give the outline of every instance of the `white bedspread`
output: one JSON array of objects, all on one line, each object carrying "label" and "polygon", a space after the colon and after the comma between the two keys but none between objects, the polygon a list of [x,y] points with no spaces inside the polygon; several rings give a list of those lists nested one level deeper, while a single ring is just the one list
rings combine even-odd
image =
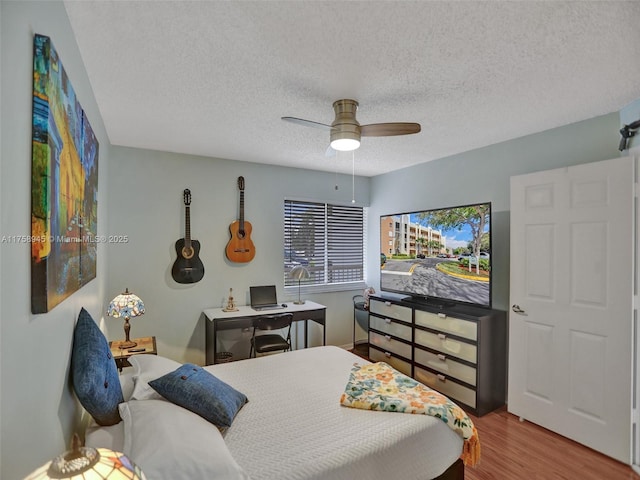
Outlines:
[{"label": "white bedspread", "polygon": [[259,358],[204,367],[221,379],[247,395],[249,402],[241,410],[226,434],[225,440],[234,458],[253,480],[347,480],[362,479],[425,480],[438,476],[461,455],[462,439],[438,419],[429,416],[359,410],[340,406],[339,401],[348,379],[351,365],[355,362],[367,363],[360,358],[340,348],[328,346],[311,348]]}]

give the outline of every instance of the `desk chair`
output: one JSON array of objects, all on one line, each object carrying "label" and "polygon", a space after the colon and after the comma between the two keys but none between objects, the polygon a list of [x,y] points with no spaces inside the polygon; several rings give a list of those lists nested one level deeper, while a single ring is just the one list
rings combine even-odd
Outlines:
[{"label": "desk chair", "polygon": [[[291,326],[293,319],[293,313],[284,313],[282,314],[260,316],[254,323],[249,357],[255,357],[257,353],[265,353],[283,350],[284,351],[291,350]],[[280,330],[286,328],[286,338],[279,334],[268,334],[256,335],[256,331],[265,331]]]},{"label": "desk chair", "polygon": [[368,311],[365,307],[365,299],[363,295],[355,295],[352,297],[354,310],[353,327],[353,353],[357,353],[357,351],[362,350],[362,353],[367,354],[368,352],[368,340],[360,341],[356,341],[356,323],[367,333],[369,328],[368,321]]}]

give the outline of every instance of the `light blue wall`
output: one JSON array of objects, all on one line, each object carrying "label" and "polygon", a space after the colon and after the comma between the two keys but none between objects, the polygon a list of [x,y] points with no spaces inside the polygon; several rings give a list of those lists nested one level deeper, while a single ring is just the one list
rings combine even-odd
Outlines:
[{"label": "light blue wall", "polygon": [[[80,422],[81,411],[71,390],[68,376],[73,329],[82,305],[99,321],[104,311],[107,255],[106,247],[98,246],[97,277],[47,314],[35,315],[30,314],[30,245],[26,243],[0,243],[0,349],[2,360],[0,367],[0,478],[7,480],[19,479],[67,449],[73,432]],[[1,105],[0,180],[1,206],[0,235],[30,235],[32,81],[33,37],[35,33],[50,36],[100,144],[99,166],[98,235],[106,232],[108,186],[106,182],[110,149],[102,121],[63,4],[59,2],[15,2],[2,0],[0,4],[0,46],[1,70],[0,101]]]},{"label": "light blue wall", "polygon": [[[113,296],[127,287],[142,298],[146,307],[146,315],[132,320],[132,336],[156,335],[159,353],[179,361],[204,362],[204,319],[200,317],[203,309],[222,306],[231,287],[238,305],[248,304],[249,285],[275,284],[281,301],[295,299],[284,291],[283,254],[283,202],[287,198],[351,204],[351,176],[259,164],[135,149],[113,147],[114,156],[108,184],[116,186],[109,198],[109,233],[128,235],[128,243],[109,245],[108,293]],[[186,187],[191,191],[191,236],[201,243],[201,259],[205,267],[205,277],[196,284],[180,285],[171,278],[171,268],[176,256],[174,243],[184,236],[184,216],[183,191]],[[327,305],[327,343],[340,345],[352,342],[352,311],[351,292],[306,294],[305,298]],[[245,218],[253,227],[251,238],[256,248],[256,257],[250,263],[231,263],[225,257],[225,247],[230,237],[228,225],[238,217],[239,192],[237,182],[239,175],[245,178]],[[249,350],[247,338],[229,333],[222,347],[238,356],[247,355]],[[355,196],[357,204],[367,206],[369,202],[369,178],[356,177]],[[122,322],[111,320],[107,322],[109,339],[117,339],[123,336]],[[315,339],[320,340],[319,331],[314,331]]]},{"label": "light blue wall", "polygon": [[[376,221],[380,215],[423,209],[454,206],[488,201],[492,202],[492,241],[493,307],[500,309],[507,309],[509,294],[509,216],[510,176],[618,157],[619,122],[618,112],[607,115],[426,163],[372,178],[368,252],[379,251],[379,226]],[[377,255],[370,255],[367,266],[371,275],[367,282],[379,291],[380,281]]]},{"label": "light blue wall", "polygon": [[[108,301],[126,286],[137,292],[147,303],[147,314],[133,321],[133,336],[156,335],[162,354],[180,360],[203,361],[203,322],[199,314],[203,307],[220,305],[231,286],[239,300],[245,300],[249,284],[275,282],[280,295],[287,299],[282,286],[282,202],[285,197],[347,202],[351,201],[350,177],[338,175],[339,191],[334,190],[334,174],[124,148],[110,147],[62,2],[57,1],[25,2],[0,1],[1,114],[0,161],[0,235],[29,234],[30,198],[32,39],[35,32],[51,36],[100,142],[99,235],[128,234],[128,243],[101,245],[98,252],[98,277],[46,315],[30,315],[29,247],[25,245],[0,244],[0,479],[17,480],[67,448],[81,411],[70,389],[68,373],[73,327],[81,305],[106,324],[109,339],[122,337],[122,325],[116,320],[101,317]],[[390,212],[445,206],[489,200],[494,204],[494,306],[505,309],[508,304],[509,214],[509,179],[511,175],[617,157],[620,122],[617,114],[612,114],[369,179],[357,178],[355,199],[364,206],[370,202],[368,282],[378,288],[379,215]],[[182,190],[188,187],[193,191],[192,235],[202,242],[202,256],[207,271],[202,282],[191,286],[178,286],[169,278],[175,240],[183,236]],[[246,215],[254,227],[253,239],[259,252],[249,265],[232,265],[223,257],[230,223],[237,215],[237,177],[241,174],[247,179]],[[328,306],[328,343],[343,344],[351,341],[351,292],[305,295]],[[628,122],[638,118],[638,101],[630,107]]]}]

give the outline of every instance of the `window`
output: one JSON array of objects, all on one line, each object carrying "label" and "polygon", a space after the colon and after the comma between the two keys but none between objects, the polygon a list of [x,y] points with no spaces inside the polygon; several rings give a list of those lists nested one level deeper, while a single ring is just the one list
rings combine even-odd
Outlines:
[{"label": "window", "polygon": [[302,201],[285,200],[284,207],[284,270],[285,286],[298,286],[297,281],[289,278],[288,273],[295,265],[305,265],[312,277],[303,283],[307,285],[334,285],[364,281],[364,246],[365,216],[363,207],[339,205]]}]

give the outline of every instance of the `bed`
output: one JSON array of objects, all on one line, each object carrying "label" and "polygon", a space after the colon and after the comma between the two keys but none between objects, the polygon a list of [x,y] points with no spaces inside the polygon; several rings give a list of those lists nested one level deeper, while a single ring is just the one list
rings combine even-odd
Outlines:
[{"label": "bed", "polygon": [[134,372],[121,375],[122,399],[118,406],[121,422],[101,426],[92,419],[84,435],[87,446],[111,448],[125,453],[142,468],[149,480],[175,479],[276,480],[317,480],[392,479],[397,480],[464,479],[464,467],[459,458],[463,448],[462,438],[442,421],[431,416],[369,411],[341,406],[339,401],[354,363],[364,364],[368,362],[338,347],[328,346],[311,348],[222,364],[208,366],[201,368],[246,396],[248,402],[241,407],[228,427],[221,430],[200,416],[163,398],[148,383],[174,370],[179,363],[159,356],[139,355],[131,357]]}]

